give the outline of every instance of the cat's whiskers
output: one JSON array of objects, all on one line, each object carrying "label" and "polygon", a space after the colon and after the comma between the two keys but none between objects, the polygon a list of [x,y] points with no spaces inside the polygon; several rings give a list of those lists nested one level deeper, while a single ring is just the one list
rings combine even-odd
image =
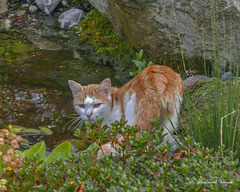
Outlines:
[{"label": "cat's whiskers", "polygon": [[80,114],[70,114],[70,115],[65,117],[73,119],[71,120],[70,121],[66,123],[64,127],[69,124],[69,123],[73,121],[80,116],[78,115]]},{"label": "cat's whiskers", "polygon": [[78,126],[84,124],[81,122],[83,122],[81,118],[79,118],[77,119],[73,122],[70,124],[69,129],[70,129],[69,133],[71,133],[77,129],[77,128],[81,128],[81,126]]},{"label": "cat's whiskers", "polygon": [[74,126],[70,132],[72,132],[76,130],[77,128],[81,128],[84,122],[81,118],[78,123],[77,123],[75,127]]},{"label": "cat's whiskers", "polygon": [[77,117],[68,116],[70,117],[68,118],[73,118],[68,122],[66,123],[64,127],[67,127],[67,130],[70,130],[69,133],[74,132],[72,131],[76,130],[76,127],[77,129],[80,124],[81,126],[83,122],[81,116],[77,114],[73,114],[73,115],[77,115]]}]

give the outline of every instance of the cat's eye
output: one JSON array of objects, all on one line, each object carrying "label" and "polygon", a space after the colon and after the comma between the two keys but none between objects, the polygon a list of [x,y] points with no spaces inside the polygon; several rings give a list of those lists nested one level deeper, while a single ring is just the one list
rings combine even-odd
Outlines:
[{"label": "cat's eye", "polygon": [[97,103],[99,104],[94,104],[94,108],[96,108],[100,107],[101,103]]},{"label": "cat's eye", "polygon": [[85,106],[86,105],[82,104],[77,105],[81,108],[85,108]]}]

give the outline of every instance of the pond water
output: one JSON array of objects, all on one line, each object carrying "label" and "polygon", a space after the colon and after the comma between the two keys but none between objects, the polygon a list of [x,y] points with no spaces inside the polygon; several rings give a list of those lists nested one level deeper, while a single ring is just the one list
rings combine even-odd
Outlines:
[{"label": "pond water", "polygon": [[[20,54],[11,55],[14,51],[5,52],[0,61],[0,127],[7,127],[9,123],[14,126],[21,126],[27,128],[31,128],[38,129],[42,127],[47,127],[53,132],[50,136],[41,132],[26,134],[20,134],[29,141],[30,146],[42,140],[46,142],[48,154],[58,143],[68,140],[72,141],[75,147],[74,151],[84,149],[89,145],[74,137],[73,131],[66,125],[71,119],[74,112],[72,104],[73,99],[67,81],[69,79],[74,80],[84,85],[92,83],[100,83],[103,79],[108,77],[112,79],[112,84],[117,86],[121,83],[115,78],[115,71],[108,66],[103,65],[99,63],[97,58],[92,50],[83,45],[83,49],[73,50],[43,51],[36,49],[27,56]],[[22,146],[23,149],[27,147]]]}]

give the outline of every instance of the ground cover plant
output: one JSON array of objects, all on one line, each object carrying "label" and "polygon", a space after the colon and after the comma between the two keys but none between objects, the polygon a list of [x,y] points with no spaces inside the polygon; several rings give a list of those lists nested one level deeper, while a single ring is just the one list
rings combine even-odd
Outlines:
[{"label": "ground cover plant", "polygon": [[[171,144],[161,145],[162,130],[154,130],[157,124],[155,120],[152,128],[142,132],[140,138],[136,138],[135,134],[139,128],[127,126],[125,121],[116,122],[112,124],[112,130],[105,126],[101,129],[101,120],[98,120],[98,124],[94,126],[90,123],[86,125],[86,133],[79,130],[76,131],[76,135],[91,141],[96,141],[89,149],[78,153],[69,155],[67,159],[58,158],[49,163],[40,166],[43,162],[39,161],[39,153],[24,159],[22,168],[16,173],[10,169],[5,171],[2,176],[4,184],[6,191],[82,191],[182,191],[235,191],[239,189],[240,179],[236,171],[238,161],[234,159],[234,154],[230,151],[225,151],[223,146],[214,152],[213,150],[201,147],[201,145],[196,143],[193,146],[191,138],[187,137],[184,140],[186,147],[174,154],[168,154]],[[117,143],[118,134],[125,135],[125,139],[118,152],[122,156],[108,156],[97,160],[97,151],[102,143],[109,141],[113,143]]]}]

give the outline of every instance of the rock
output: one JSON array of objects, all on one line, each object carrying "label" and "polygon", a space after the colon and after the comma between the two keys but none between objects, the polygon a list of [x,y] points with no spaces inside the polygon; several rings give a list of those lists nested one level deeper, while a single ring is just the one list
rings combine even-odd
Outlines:
[{"label": "rock", "polygon": [[11,20],[7,19],[0,19],[0,32],[6,32],[10,30],[12,26],[12,24]]},{"label": "rock", "polygon": [[[231,56],[236,59],[236,48],[231,48],[231,41],[236,47],[235,31],[239,32],[240,1],[234,0],[220,0],[216,1],[202,0],[170,0],[172,1],[164,0],[143,0],[139,1],[127,0],[89,0],[90,3],[111,21],[117,34],[121,37],[128,40],[131,45],[138,49],[142,48],[151,55],[160,59],[165,57],[166,55],[170,57],[176,55],[180,55],[182,50],[186,57],[198,56],[203,57],[203,52],[205,53],[206,59],[214,59],[214,45],[220,43],[220,65],[225,66],[229,61]],[[217,34],[214,41],[213,35],[212,24],[213,22],[215,26],[214,34]],[[212,22],[212,19],[218,19],[216,20]],[[238,33],[238,38],[240,37],[240,33]],[[180,41],[179,36],[181,36],[181,43]],[[217,35],[219,39],[215,39]]]},{"label": "rock", "polygon": [[62,5],[65,6],[67,5],[67,1],[66,0],[62,0]]},{"label": "rock", "polygon": [[44,29],[35,31],[35,35],[36,34],[43,37],[54,37],[52,36],[58,37],[59,36],[56,30],[55,30],[48,28],[48,30],[46,26]]},{"label": "rock", "polygon": [[17,10],[16,16],[23,16],[26,12],[26,10],[19,10],[18,12]]},{"label": "rock", "polygon": [[31,5],[30,7],[29,5],[29,12],[31,13],[35,13],[38,9],[35,5]]},{"label": "rock", "polygon": [[196,82],[210,82],[211,80],[211,78],[205,76],[199,75],[193,75],[195,76],[188,77],[188,78],[184,80],[184,87],[187,88],[185,87],[190,87],[194,86]]},{"label": "rock", "polygon": [[8,18],[11,18],[16,16],[16,14],[14,13],[9,13],[8,16]]},{"label": "rock", "polygon": [[57,18],[52,16],[44,16],[38,19],[41,24],[43,24],[43,26],[45,26],[52,27],[52,28],[56,27]]},{"label": "rock", "polygon": [[61,1],[62,0],[36,0],[36,4],[39,8],[39,9],[43,10],[46,14],[50,15],[59,4]]},{"label": "rock", "polygon": [[227,72],[225,73],[221,76],[222,81],[225,82],[230,79],[230,75],[232,79],[235,75],[236,74],[229,72]]},{"label": "rock", "polygon": [[22,3],[21,7],[26,8],[30,7],[29,6],[29,4],[27,3],[23,4]]},{"label": "rock", "polygon": [[60,45],[52,41],[46,39],[46,38],[34,36],[35,35],[32,35],[27,38],[39,48],[44,50],[48,50],[53,51],[60,50],[63,48]]},{"label": "rock", "polygon": [[0,3],[0,15],[6,12],[7,10],[8,12],[7,1],[8,0],[1,0]]},{"label": "rock", "polygon": [[11,49],[11,52],[15,54],[24,54],[31,51],[34,51],[34,47],[31,46],[23,43],[14,42]]},{"label": "rock", "polygon": [[84,11],[81,10],[76,8],[73,8],[71,9],[67,11],[66,11],[59,16],[58,20],[60,23],[60,27],[64,29],[69,29],[73,27],[74,26],[78,25],[78,24],[81,20],[85,18],[86,15]]}]

